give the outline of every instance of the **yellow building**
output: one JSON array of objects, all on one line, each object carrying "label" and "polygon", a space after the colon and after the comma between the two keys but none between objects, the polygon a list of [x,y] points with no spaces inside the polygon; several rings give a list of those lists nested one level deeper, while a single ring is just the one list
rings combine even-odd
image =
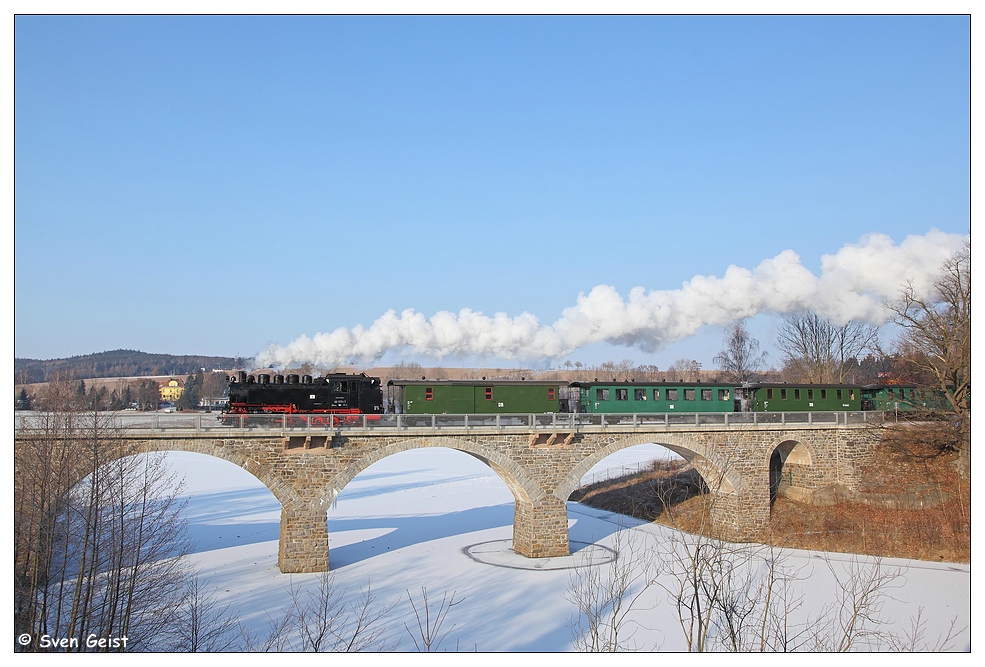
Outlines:
[{"label": "yellow building", "polygon": [[181,380],[171,379],[169,381],[160,385],[160,393],[162,401],[171,402],[175,402],[180,398],[184,390],[183,383]]}]

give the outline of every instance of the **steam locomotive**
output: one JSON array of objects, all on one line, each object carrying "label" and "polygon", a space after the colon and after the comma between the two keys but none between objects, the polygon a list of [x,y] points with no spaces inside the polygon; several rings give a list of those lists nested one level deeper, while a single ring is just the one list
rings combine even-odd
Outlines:
[{"label": "steam locomotive", "polygon": [[286,375],[270,374],[247,375],[243,370],[230,378],[228,403],[219,418],[226,423],[234,423],[240,415],[257,414],[314,415],[313,425],[332,425],[345,415],[382,414],[384,410],[383,395],[379,378],[369,377],[364,374],[330,374],[321,377],[293,374]]}]

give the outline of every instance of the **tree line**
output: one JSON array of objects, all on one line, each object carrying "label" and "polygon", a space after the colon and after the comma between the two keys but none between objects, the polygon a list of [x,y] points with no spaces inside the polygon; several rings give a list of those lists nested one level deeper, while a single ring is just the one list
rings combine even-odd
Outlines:
[{"label": "tree line", "polygon": [[[158,381],[151,379],[145,379],[134,382],[121,380],[119,386],[108,390],[106,386],[87,386],[85,380],[70,380],[56,376],[49,384],[64,385],[71,385],[73,390],[58,399],[66,409],[75,410],[82,409],[96,411],[133,409],[146,410],[157,410],[161,401]],[[52,402],[52,394],[43,387],[34,394],[29,394],[23,386],[15,399],[15,408],[21,410],[49,410],[55,407]]]},{"label": "tree line", "polygon": [[[109,388],[104,384],[87,386],[86,381],[57,377],[47,384],[71,385],[74,389],[67,397],[59,395],[58,402],[69,401],[65,407],[72,410],[111,411],[133,409],[146,411],[157,410],[161,404],[160,383],[153,379],[128,380],[120,379],[115,387]],[[228,386],[225,373],[206,373],[201,368],[184,378],[184,390],[174,406],[180,410],[190,410],[198,408],[203,398],[217,399],[223,396]],[[32,396],[24,386],[16,393],[15,410],[54,410],[51,399],[51,392],[45,391],[43,384],[41,389]]]},{"label": "tree line", "polygon": [[229,357],[194,355],[177,355],[148,353],[132,350],[121,349],[99,353],[52,360],[14,359],[15,384],[24,384],[46,382],[66,377],[79,379],[173,375],[181,376],[195,373],[200,368],[218,368],[229,369],[242,367],[246,360],[239,357]]}]

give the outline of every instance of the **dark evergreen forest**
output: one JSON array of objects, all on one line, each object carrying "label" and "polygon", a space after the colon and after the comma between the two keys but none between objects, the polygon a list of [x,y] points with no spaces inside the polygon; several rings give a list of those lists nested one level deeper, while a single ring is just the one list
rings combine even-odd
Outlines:
[{"label": "dark evergreen forest", "polygon": [[112,351],[52,360],[14,359],[15,384],[44,382],[59,378],[85,379],[94,378],[174,375],[183,376],[196,373],[200,368],[238,369],[246,363],[245,358],[189,355],[156,354],[122,349]]}]

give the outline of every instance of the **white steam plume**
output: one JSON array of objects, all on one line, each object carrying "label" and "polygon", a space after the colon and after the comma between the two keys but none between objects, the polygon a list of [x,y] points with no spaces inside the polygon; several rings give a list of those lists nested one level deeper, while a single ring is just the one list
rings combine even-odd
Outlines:
[{"label": "white steam plume", "polygon": [[405,351],[433,357],[468,356],[524,360],[559,358],[589,344],[604,342],[637,347],[649,353],[695,334],[703,325],[723,325],[762,313],[785,314],[809,309],[839,325],[855,319],[879,326],[890,318],[882,303],[895,299],[908,280],[920,294],[928,291],[944,262],[966,242],[966,236],[933,230],[922,236],[910,236],[897,246],[883,234],[869,235],[822,259],[820,277],[803,267],[797,254],[789,249],[751,270],[731,265],[722,277],[696,276],[676,290],[650,290],[636,286],[624,300],[611,285],[598,285],[586,295],[581,294],[553,325],[541,324],[535,316],[526,312],[514,318],[500,312],[491,317],[465,308],[457,314],[443,310],[428,318],[410,308],[398,314],[389,310],[368,328],[360,326],[300,337],[285,346],[272,345],[255,357],[256,365],[282,367],[306,362],[329,366],[355,361],[371,363],[390,351]]}]

